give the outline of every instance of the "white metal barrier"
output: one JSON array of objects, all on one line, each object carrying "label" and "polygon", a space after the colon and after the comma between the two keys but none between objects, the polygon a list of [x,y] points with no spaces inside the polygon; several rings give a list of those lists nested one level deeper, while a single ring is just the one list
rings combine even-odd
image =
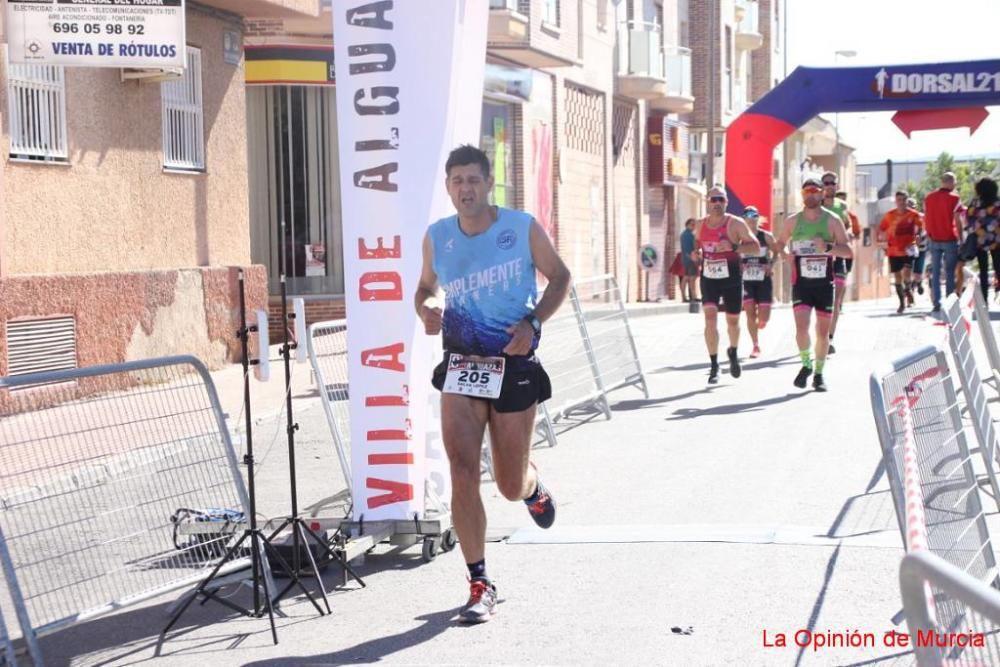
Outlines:
[{"label": "white metal barrier", "polygon": [[568,301],[545,323],[538,352],[552,381],[553,393],[551,413],[554,421],[564,418],[576,411],[596,407],[607,419],[612,418],[607,393],[628,386],[638,386],[648,398],[648,390],[621,293],[613,276],[605,275],[575,282],[571,288]]},{"label": "white metal barrier", "polygon": [[[988,306],[981,290],[977,287],[970,296],[975,317],[983,346],[985,350],[991,374],[989,378],[985,378],[984,382],[990,383],[996,391],[1000,394],[1000,350],[997,343],[995,332],[992,326]],[[964,271],[967,285],[978,285],[978,276],[966,267]],[[963,294],[962,300],[967,303],[969,297]]]},{"label": "white metal barrier", "polygon": [[948,665],[1000,665],[1000,592],[938,556],[927,552],[916,552],[905,556],[900,566],[899,581],[905,616],[917,663],[921,667],[940,667]]},{"label": "white metal barrier", "polygon": [[313,323],[308,329],[307,347],[311,364],[344,479],[345,489],[352,492],[348,369],[347,346],[347,325],[345,319]]},{"label": "white metal barrier", "polygon": [[[194,357],[169,358],[5,378],[0,378],[0,560],[25,642],[36,667],[44,664],[37,637],[161,594],[199,583],[220,560],[230,539],[244,528],[248,499],[214,386],[206,368]],[[248,556],[228,562],[222,574],[248,567]]]},{"label": "white metal barrier", "polygon": [[965,436],[958,400],[949,372],[945,353],[940,347],[928,346],[906,355],[872,374],[870,384],[872,408],[903,543],[907,545],[906,506],[903,443],[906,432],[898,409],[900,401],[908,401],[924,514],[926,519],[928,548],[977,579],[992,584],[997,580],[996,562],[978,490],[978,484]]},{"label": "white metal barrier", "polygon": [[8,631],[2,609],[0,609],[0,665],[4,665],[8,667],[16,667],[17,663],[13,645],[10,639],[10,635]]},{"label": "white metal barrier", "polygon": [[607,419],[611,419],[611,412],[591,344],[586,334],[586,323],[571,290],[569,299],[544,324],[538,354],[551,380],[554,395],[550,399],[552,419],[557,421],[577,410],[596,407]]},{"label": "white metal barrier", "polygon": [[[1000,509],[1000,484],[997,479],[995,463],[1000,462],[1000,447],[975,357],[971,337],[972,326],[971,321],[963,312],[962,304],[957,296],[953,294],[948,296],[943,305],[947,323],[949,343],[955,363],[955,368],[959,378],[982,458],[998,509]],[[975,294],[979,294],[979,286],[974,282],[970,282],[963,291],[962,300],[971,305]]]},{"label": "white metal barrier", "polygon": [[580,310],[585,327],[583,333],[589,340],[605,393],[630,386],[638,386],[648,399],[648,389],[629,321],[623,298],[615,278],[611,274],[598,277],[576,281],[571,292],[571,299]]}]

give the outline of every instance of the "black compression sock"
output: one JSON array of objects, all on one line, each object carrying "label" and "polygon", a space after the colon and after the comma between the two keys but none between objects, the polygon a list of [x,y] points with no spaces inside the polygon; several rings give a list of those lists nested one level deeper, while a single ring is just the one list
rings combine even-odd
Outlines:
[{"label": "black compression sock", "polygon": [[469,572],[470,579],[481,579],[485,580],[488,579],[486,572],[485,559],[482,559],[474,563],[466,564]]}]

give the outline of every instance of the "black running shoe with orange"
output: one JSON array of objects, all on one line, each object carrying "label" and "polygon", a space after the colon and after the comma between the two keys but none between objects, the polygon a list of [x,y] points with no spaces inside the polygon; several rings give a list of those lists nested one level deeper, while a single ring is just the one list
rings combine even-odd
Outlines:
[{"label": "black running shoe with orange", "polygon": [[459,620],[463,623],[473,624],[487,622],[496,611],[497,601],[497,588],[490,580],[477,578],[470,581],[470,597],[459,613]]},{"label": "black running shoe with orange", "polygon": [[534,522],[541,528],[546,529],[552,526],[554,522],[556,513],[556,504],[551,494],[545,486],[541,483],[540,479],[536,479],[536,491],[532,496],[524,501]]}]

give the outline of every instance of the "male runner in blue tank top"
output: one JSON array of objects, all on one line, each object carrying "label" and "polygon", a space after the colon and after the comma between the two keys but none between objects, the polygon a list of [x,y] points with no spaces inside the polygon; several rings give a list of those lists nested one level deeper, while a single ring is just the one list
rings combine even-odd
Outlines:
[{"label": "male runner in blue tank top", "polygon": [[[534,355],[541,333],[541,324],[557,310],[567,294],[571,276],[542,227],[527,213],[490,205],[488,197],[493,185],[489,160],[483,151],[467,144],[452,151],[446,163],[446,188],[458,213],[431,224],[423,244],[423,266],[414,304],[428,335],[443,334],[444,358],[434,371],[431,383],[441,391],[442,436],[449,460],[452,485],[451,512],[470,579],[470,596],[459,617],[462,622],[477,623],[489,620],[497,605],[497,592],[485,569],[486,516],[480,493],[480,456],[485,427],[490,429],[494,475],[499,491],[510,501],[524,501],[535,524],[547,529],[555,520],[555,503],[529,458],[537,404],[551,397],[550,380]],[[441,286],[445,295],[444,312],[427,304]],[[542,298],[536,302],[536,270],[549,281]]]}]

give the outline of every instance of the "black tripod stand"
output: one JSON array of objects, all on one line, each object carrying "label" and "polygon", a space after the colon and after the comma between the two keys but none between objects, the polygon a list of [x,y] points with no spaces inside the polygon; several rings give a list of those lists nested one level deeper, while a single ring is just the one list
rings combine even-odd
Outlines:
[{"label": "black tripod stand", "polygon": [[[299,427],[293,421],[291,391],[291,351],[299,346],[303,341],[290,342],[288,332],[287,292],[286,277],[282,269],[280,280],[284,340],[281,350],[285,373],[287,433],[289,462],[291,513],[268,538],[269,542],[287,528],[291,526],[292,538],[292,566],[295,573],[299,572],[302,551],[304,550],[309,562],[309,572],[314,575],[326,606],[327,614],[331,612],[324,585],[310,546],[310,540],[317,546],[325,557],[324,561],[334,560],[364,588],[365,583],[349,565],[341,552],[332,548],[328,542],[315,533],[299,515],[297,499],[297,486],[295,448],[295,433]],[[297,582],[293,579],[274,599],[281,600]]]},{"label": "black tripod stand", "polygon": [[[273,558],[283,572],[291,578],[293,584],[298,584],[322,614],[321,610],[298,579],[297,573],[293,572],[285,561],[257,526],[251,412],[249,388],[249,366],[259,361],[250,362],[248,350],[249,334],[257,328],[247,326],[246,313],[244,272],[240,270],[238,276],[239,284],[240,328],[237,334],[241,342],[244,383],[244,406],[247,450],[244,459],[247,467],[249,506],[249,526],[237,542],[230,548],[208,576],[204,579],[170,620],[162,634],[167,633],[193,601],[200,596],[206,601],[212,599],[246,616],[260,618],[266,612],[269,618],[271,631],[274,644],[278,644],[270,588],[271,582],[267,571],[269,558]],[[216,594],[217,588],[209,587],[225,564],[243,557],[244,543],[250,541],[253,596],[253,609],[245,609]],[[259,354],[267,354],[267,350],[261,350]],[[263,587],[263,601],[259,593]]]}]

